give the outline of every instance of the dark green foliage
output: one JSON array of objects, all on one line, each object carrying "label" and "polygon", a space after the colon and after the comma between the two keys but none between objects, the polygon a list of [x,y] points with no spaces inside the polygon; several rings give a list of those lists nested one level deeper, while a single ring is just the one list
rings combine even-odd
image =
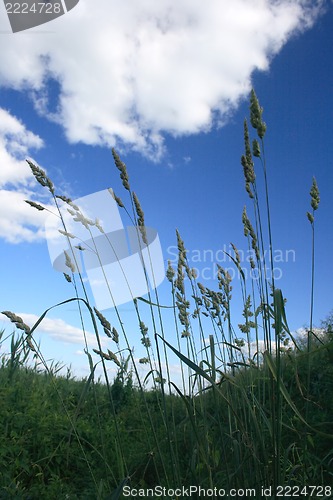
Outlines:
[{"label": "dark green foliage", "polygon": [[[106,385],[96,382],[86,390],[86,380],[76,380],[70,377],[57,377],[20,364],[13,372],[10,358],[0,368],[0,430],[2,438],[0,452],[0,498],[21,498],[25,500],[43,498],[95,499],[99,490],[102,498],[116,489],[121,474],[115,426]],[[172,424],[173,442],[178,453],[177,465],[182,484],[196,484],[199,478],[202,487],[209,487],[211,480],[215,485],[226,488],[258,487],[258,477],[264,484],[273,473],[269,469],[273,450],[271,437],[270,394],[267,390],[270,369],[264,364],[259,368],[242,368],[220,383],[218,392],[211,389],[197,396],[185,399],[175,395],[165,396],[167,418]],[[282,380],[301,416],[305,414],[308,361],[306,357],[311,356],[311,381],[308,426],[296,415],[285,399],[282,404],[282,425],[281,446],[284,459],[281,470],[285,484],[331,484],[332,478],[333,440],[328,438],[333,414],[333,366],[330,359],[331,338],[328,333],[312,344],[312,351],[308,354],[306,346],[298,352],[290,351],[281,356]],[[151,487],[168,484],[168,477],[172,477],[172,467],[169,459],[162,463],[156,446],[147,433],[147,406],[156,433],[162,455],[168,457],[169,452],[164,423],[161,412],[162,394],[156,390],[142,393],[133,386],[131,378],[123,379],[120,373],[111,387],[112,395],[132,486],[139,487]],[[230,420],[237,420],[238,432],[231,432]],[[254,428],[256,420],[267,423],[258,429]],[[233,409],[232,413],[225,399],[232,400]],[[308,444],[305,454],[304,439]]]}]

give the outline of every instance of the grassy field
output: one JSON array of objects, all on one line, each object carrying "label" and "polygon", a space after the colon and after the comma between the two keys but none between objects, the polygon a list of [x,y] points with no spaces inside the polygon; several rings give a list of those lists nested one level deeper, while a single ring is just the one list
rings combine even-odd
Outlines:
[{"label": "grassy field", "polygon": [[[250,103],[250,126],[244,122],[244,153],[241,158],[249,207],[243,214],[243,228],[252,256],[248,266],[257,272],[259,280],[246,279],[236,246],[230,258],[239,274],[243,307],[243,322],[235,321],[231,314],[232,281],[230,275],[220,266],[215,289],[211,289],[198,281],[187,260],[184,242],[177,231],[179,258],[176,270],[169,264],[167,271],[174,314],[175,343],[171,345],[164,337],[163,307],[156,292],[144,301],[133,299],[142,346],[147,354],[136,361],[118,307],[113,307],[120,324],[116,329],[102,313],[90,305],[82,276],[76,272],[75,252],[66,257],[68,272],[64,278],[74,286],[74,300],[89,311],[98,348],[93,351],[99,356],[104,375],[102,381],[95,376],[96,364],[86,342],[85,349],[91,373],[85,380],[77,380],[68,372],[67,377],[58,375],[58,365],[46,363],[40,348],[34,340],[34,332],[41,321],[30,327],[11,311],[3,311],[22,333],[12,336],[11,351],[1,357],[0,382],[1,399],[0,424],[2,439],[0,451],[0,498],[35,499],[108,499],[125,498],[128,487],[142,491],[147,488],[166,487],[164,498],[182,498],[175,490],[182,487],[197,486],[211,492],[215,489],[238,490],[239,499],[250,488],[252,498],[273,498],[288,496],[286,490],[279,494],[281,486],[303,498],[333,498],[333,433],[333,351],[332,314],[323,324],[321,330],[314,328],[312,316],[315,293],[312,285],[310,324],[304,337],[294,338],[288,327],[283,294],[267,276],[267,269],[274,264],[265,251],[273,252],[266,159],[263,152],[266,127],[256,95],[252,91]],[[144,212],[130,185],[126,166],[113,150],[115,163],[130,201],[128,213],[122,200],[115,195],[118,206],[127,212],[138,229],[143,247],[146,241]],[[57,194],[51,181],[39,167],[29,161],[35,179],[50,192],[57,209],[60,200],[66,203],[76,219],[89,231],[92,225],[98,226],[98,221],[87,220],[71,200]],[[310,193],[308,218],[312,239],[312,261],[308,265],[314,279],[315,219],[320,200],[317,183],[313,178]],[[170,372],[168,357],[177,356],[181,370],[181,382],[176,384]],[[265,191],[261,196],[266,209],[263,214],[256,182],[257,168],[264,181]],[[150,386],[148,390],[139,375],[139,364],[148,365]],[[107,367],[111,364],[117,368],[117,377],[110,381]],[[64,225],[63,232],[71,249],[74,239]],[[102,349],[101,336],[108,338],[109,349]],[[44,210],[42,205],[29,202],[33,209]],[[251,141],[249,127],[256,138]]]}]

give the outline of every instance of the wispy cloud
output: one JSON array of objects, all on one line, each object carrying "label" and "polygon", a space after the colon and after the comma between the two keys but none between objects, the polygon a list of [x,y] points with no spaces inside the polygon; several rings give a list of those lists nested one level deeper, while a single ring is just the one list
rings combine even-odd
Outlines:
[{"label": "wispy cloud", "polygon": [[[105,145],[126,145],[158,159],[163,152],[163,131],[174,135],[189,134],[210,129],[213,124],[223,124],[233,110],[250,89],[252,72],[256,69],[267,70],[271,59],[294,33],[310,27],[322,9],[325,0],[310,1],[306,0],[210,0],[204,4],[198,0],[186,0],[176,3],[170,0],[143,0],[139,2],[104,0],[92,3],[83,0],[68,14],[52,22],[53,33],[45,34],[42,44],[40,37],[23,32],[19,36],[7,35],[6,48],[0,52],[0,84],[30,92],[39,112],[62,125],[69,141]],[[58,100],[54,106],[54,90],[51,103],[48,84],[51,78],[58,83]],[[3,17],[0,22],[9,22]]]}]

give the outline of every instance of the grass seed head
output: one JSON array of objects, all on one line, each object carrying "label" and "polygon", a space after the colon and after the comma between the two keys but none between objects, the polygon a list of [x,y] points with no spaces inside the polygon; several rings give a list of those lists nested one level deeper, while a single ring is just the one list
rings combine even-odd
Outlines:
[{"label": "grass seed head", "polygon": [[259,142],[255,139],[254,138],[252,145],[253,156],[260,158],[261,153],[260,148]]},{"label": "grass seed head", "polygon": [[133,199],[138,219],[138,223],[139,229],[141,233],[142,239],[145,244],[148,245],[147,233],[146,232],[144,217],[144,213],[142,209],[139,201],[138,198],[134,192],[133,193]]},{"label": "grass seed head", "polygon": [[196,279],[198,276],[197,270],[195,268],[191,268],[189,274],[189,278]]},{"label": "grass seed head", "polygon": [[143,336],[145,336],[147,334],[148,330],[148,328],[143,321],[140,320],[139,324],[140,328],[140,330]]},{"label": "grass seed head", "polygon": [[172,266],[170,260],[168,260],[168,265],[166,273],[166,276],[169,282],[170,281],[172,284],[175,275],[175,271]]},{"label": "grass seed head", "polygon": [[112,153],[114,160],[116,166],[120,172],[120,177],[122,181],[123,185],[126,190],[130,191],[129,179],[126,166],[120,159],[119,155],[117,153],[113,147],[112,152]]},{"label": "grass seed head", "polygon": [[67,282],[71,283],[72,281],[72,279],[68,274],[64,273],[63,274]]},{"label": "grass seed head", "polygon": [[95,353],[103,358],[108,361],[111,361],[111,359],[110,355],[102,351],[95,349],[93,349],[93,353],[94,351]]},{"label": "grass seed head", "polygon": [[247,237],[249,233],[248,224],[248,219],[246,209],[246,208],[244,205],[242,216],[242,221],[244,229],[244,235]]},{"label": "grass seed head", "polygon": [[114,342],[118,344],[119,342],[119,336],[118,332],[115,327],[112,327],[112,334],[113,338],[112,336]]},{"label": "grass seed head", "polygon": [[[86,229],[89,229],[89,226],[93,226],[96,224],[92,220],[86,217],[78,210],[74,214],[73,220],[76,222],[80,222]],[[69,209],[67,210],[71,213]]]},{"label": "grass seed head", "polygon": [[42,206],[41,205],[29,200],[24,200],[26,203],[35,208],[39,211],[42,211],[46,209]]},{"label": "grass seed head", "polygon": [[250,144],[249,132],[248,129],[247,121],[245,118],[244,123],[244,132],[245,154],[245,163],[247,168],[245,173],[246,173],[245,177],[248,182],[253,183],[255,179],[254,166]]},{"label": "grass seed head", "polygon": [[65,196],[61,195],[56,195],[56,198],[59,199],[69,205],[75,210],[79,210],[79,207],[69,198]]},{"label": "grass seed head", "polygon": [[76,238],[74,234],[73,236],[73,234],[63,230],[59,229],[58,232],[63,235],[69,238],[74,239]]},{"label": "grass seed head", "polygon": [[311,201],[311,206],[314,211],[318,209],[319,204],[320,200],[319,191],[317,183],[315,177],[313,177],[313,179],[312,186],[310,191]]},{"label": "grass seed head", "polygon": [[64,251],[65,257],[65,265],[73,272],[71,273],[75,273],[76,269],[75,266],[72,261],[67,251]]},{"label": "grass seed head", "polygon": [[10,311],[2,311],[2,314],[9,318],[12,323],[14,323],[17,328],[21,330],[25,331],[26,334],[29,334],[31,329],[30,328],[28,325],[26,325],[21,317]]},{"label": "grass seed head", "polygon": [[254,91],[254,90],[251,91],[250,102],[250,116],[251,124],[257,131],[258,135],[261,140],[264,136],[266,131],[266,125],[264,121],[262,119],[263,109],[260,105],[257,97]]},{"label": "grass seed head", "polygon": [[240,265],[241,261],[239,252],[236,246],[231,241],[231,246],[233,249],[235,255],[235,259],[237,263],[237,268]]},{"label": "grass seed head", "polygon": [[121,199],[117,196],[115,194],[112,188],[108,188],[108,190],[111,195],[116,202],[120,208],[124,208],[124,205]]},{"label": "grass seed head", "polygon": [[147,348],[147,349],[151,347],[151,342],[149,338],[149,337],[145,336],[147,337],[142,337],[141,340],[142,345],[146,348]]},{"label": "grass seed head", "polygon": [[108,330],[111,331],[111,325],[109,322],[101,312],[95,307],[94,308],[95,313],[99,320],[102,326]]},{"label": "grass seed head", "polygon": [[121,367],[121,364],[117,357],[113,352],[108,349],[108,353],[110,360],[111,360],[119,367]]},{"label": "grass seed head", "polygon": [[27,159],[28,160],[26,160],[34,176],[38,183],[44,187],[47,187],[52,194],[54,194],[54,187],[52,182],[47,176],[44,170],[39,167],[39,166],[35,165],[32,161]]},{"label": "grass seed head", "polygon": [[307,212],[307,217],[310,223],[313,224],[314,222],[314,216],[309,212]]},{"label": "grass seed head", "polygon": [[251,151],[249,135],[247,121],[245,118],[244,123],[244,134],[245,154],[241,156],[241,164],[243,167],[243,171],[245,179],[245,186],[250,198],[254,197],[251,189],[251,185],[254,185],[255,179],[254,164]]},{"label": "grass seed head", "polygon": [[106,328],[104,326],[104,330],[103,328],[105,334],[106,334],[107,337],[112,338],[111,332]]},{"label": "grass seed head", "polygon": [[184,279],[185,276],[184,275],[180,261],[178,262],[177,273],[177,277],[175,281],[175,287],[182,293],[180,294],[185,294]]},{"label": "grass seed head", "polygon": [[94,224],[97,229],[103,234],[105,234],[105,232],[101,224],[100,220],[96,218]]},{"label": "grass seed head", "polygon": [[36,352],[36,350],[30,338],[28,337],[27,336],[26,341],[28,345],[31,350],[31,351]]}]

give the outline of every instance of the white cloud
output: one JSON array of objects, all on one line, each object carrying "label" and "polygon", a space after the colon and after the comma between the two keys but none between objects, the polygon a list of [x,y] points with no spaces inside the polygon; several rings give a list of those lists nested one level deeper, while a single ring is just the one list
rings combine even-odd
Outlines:
[{"label": "white cloud", "polygon": [[[198,0],[182,0],[176,3],[171,0],[143,0],[139,2],[108,0],[93,2],[82,0],[72,11],[47,25],[51,33],[37,34],[45,29],[45,25],[30,31],[8,36],[5,49],[0,52],[0,84],[33,92],[35,103],[39,111],[62,125],[70,142],[82,141],[88,144],[126,145],[157,158],[163,151],[163,131],[176,135],[196,133],[210,128],[213,122],[221,124],[225,121],[232,110],[249,91],[251,84],[251,75],[254,69],[267,70],[271,59],[295,32],[312,26],[325,0],[208,0],[204,3]],[[61,87],[56,111],[48,109],[48,90],[47,83],[49,78],[56,79]]]},{"label": "white cloud", "polygon": [[0,236],[10,243],[17,243],[23,241],[36,241],[43,238],[44,231],[43,227],[46,213],[38,211],[27,205],[24,200],[32,198],[36,182],[25,159],[31,150],[39,150],[43,145],[43,141],[39,136],[28,130],[20,120],[4,109],[0,108],[0,226]]},{"label": "white cloud", "polygon": [[16,185],[19,184],[27,186],[30,183],[31,184],[33,177],[27,164],[24,160],[30,150],[35,149],[40,149],[43,145],[43,141],[39,136],[26,129],[20,120],[12,115],[4,109],[0,108],[0,161],[1,165],[0,174],[0,188],[8,184]]},{"label": "white cloud", "polygon": [[[31,242],[40,241],[45,238],[45,231],[44,226],[45,220],[49,215],[49,211],[55,213],[55,207],[49,203],[49,194],[38,185],[26,160],[32,150],[38,150],[45,145],[39,136],[28,130],[18,118],[10,114],[7,110],[0,108],[0,233],[0,237],[10,243]],[[35,196],[47,210],[40,211],[28,205],[24,200],[36,200]]]},{"label": "white cloud", "polygon": [[10,243],[19,243],[23,241],[31,242],[41,240],[44,236],[44,217],[43,212],[38,211],[27,205],[24,200],[28,198],[25,192],[11,191],[2,189],[0,192],[0,236]]},{"label": "white cloud", "polygon": [[[73,326],[58,318],[51,318],[45,317],[35,331],[41,334],[47,334],[51,339],[55,341],[74,344],[85,345],[84,334],[82,329]],[[17,313],[17,315],[21,317],[26,324],[31,327],[38,321],[39,317],[35,314],[23,313]],[[96,337],[93,333],[86,331],[87,346],[97,348],[97,344]],[[10,320],[2,316],[2,319],[6,322]],[[103,345],[105,342],[104,338],[100,338]]]},{"label": "white cloud", "polygon": [[[82,0],[71,12],[48,25],[54,32],[41,34],[46,25],[6,37],[5,50],[0,51],[0,85],[30,93],[39,112],[62,125],[69,141],[106,145],[126,145],[157,158],[163,153],[163,131],[177,135],[194,133],[209,129],[213,122],[223,123],[239,101],[249,91],[251,74],[254,69],[267,70],[271,58],[295,31],[309,27],[318,14],[323,1],[311,2],[304,0],[210,0],[203,5],[199,0],[183,0],[176,5],[170,0],[143,0],[134,4],[128,1],[99,0],[98,4]],[[0,108],[0,237],[11,243],[39,241],[44,237],[44,223],[47,212],[39,212],[24,203],[25,199],[34,199],[35,181],[25,160],[32,150],[37,150],[43,146],[43,140],[7,111]],[[49,78],[58,81],[60,91],[56,111],[49,109]],[[0,26],[6,26],[5,11],[0,9]]]},{"label": "white cloud", "polygon": [[[308,336],[309,328],[302,327],[300,328],[299,328],[294,332],[293,333],[297,340],[298,342],[298,340],[304,343],[307,340]],[[316,327],[312,327],[312,331],[315,337],[319,338],[325,336],[325,329]]]}]

